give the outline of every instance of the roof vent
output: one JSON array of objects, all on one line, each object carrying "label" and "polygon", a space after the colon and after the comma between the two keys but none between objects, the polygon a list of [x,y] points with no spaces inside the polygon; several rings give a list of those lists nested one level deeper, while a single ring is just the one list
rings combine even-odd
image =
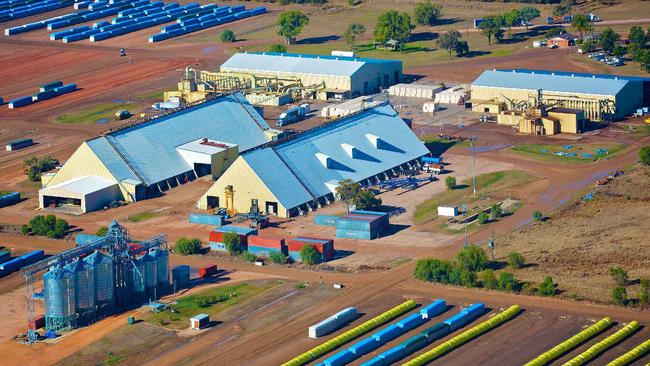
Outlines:
[{"label": "roof vent", "polygon": [[378,136],[371,134],[366,134],[365,136],[368,140],[375,148],[379,148],[380,139]]},{"label": "roof vent", "polygon": [[592,78],[595,79],[596,77],[596,75],[592,75]]},{"label": "roof vent", "polygon": [[346,143],[342,143],[341,146],[346,153],[350,158],[355,158],[357,155],[358,157],[358,152],[357,148],[352,145]]},{"label": "roof vent", "polygon": [[315,155],[316,157],[322,165],[326,168],[330,168],[331,166],[331,159],[329,156],[322,153],[316,153]]},{"label": "roof vent", "polygon": [[617,76],[613,79],[618,80],[618,77]]},{"label": "roof vent", "polygon": [[575,77],[575,74],[571,74],[571,77]]},{"label": "roof vent", "polygon": [[554,76],[555,74],[555,72],[551,72],[551,75]]}]

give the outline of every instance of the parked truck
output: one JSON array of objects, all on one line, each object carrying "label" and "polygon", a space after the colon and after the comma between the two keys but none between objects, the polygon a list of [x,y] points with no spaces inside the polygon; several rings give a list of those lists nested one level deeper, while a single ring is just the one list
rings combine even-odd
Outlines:
[{"label": "parked truck", "polygon": [[310,106],[307,102],[303,104],[290,108],[285,112],[280,115],[276,122],[276,126],[279,127],[285,126],[289,124],[297,122],[305,118],[305,117],[310,111]]},{"label": "parked truck", "polygon": [[547,24],[551,25],[554,24],[567,24],[572,22],[573,20],[573,15],[568,15],[564,16],[551,16],[547,17]]}]

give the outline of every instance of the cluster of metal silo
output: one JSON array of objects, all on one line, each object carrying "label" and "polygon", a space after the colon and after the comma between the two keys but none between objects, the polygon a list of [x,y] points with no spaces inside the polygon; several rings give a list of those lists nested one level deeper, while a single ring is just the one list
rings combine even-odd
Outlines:
[{"label": "cluster of metal silo", "polygon": [[74,274],[62,267],[56,267],[44,274],[43,278],[44,284],[44,293],[46,316],[46,329],[66,329],[76,327],[75,306],[75,291]]}]

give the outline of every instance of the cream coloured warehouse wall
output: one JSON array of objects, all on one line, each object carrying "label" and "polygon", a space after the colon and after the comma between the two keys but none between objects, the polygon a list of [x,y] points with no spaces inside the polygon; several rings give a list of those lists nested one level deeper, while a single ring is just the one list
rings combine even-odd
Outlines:
[{"label": "cream coloured warehouse wall", "polygon": [[[85,141],[80,146],[67,161],[61,169],[48,181],[44,183],[43,187],[45,187],[64,182],[74,178],[93,175],[101,177],[113,182],[119,183],[106,166],[101,161],[91,149]],[[122,195],[122,200],[130,196],[123,186],[118,184]]]},{"label": "cream coloured warehouse wall", "polygon": [[[258,77],[281,78],[294,79],[299,78],[304,86],[318,84],[324,81],[326,89],[338,89],[348,91],[352,89],[351,80],[349,77],[342,76],[320,75],[293,73],[270,72],[260,71],[254,71],[249,74],[252,74]],[[236,76],[247,76],[249,73],[243,73],[233,70],[227,68],[221,67],[220,71],[230,73]]]},{"label": "cream coloured warehouse wall", "polygon": [[[357,93],[360,95],[364,95],[364,83],[368,82],[369,91],[375,90],[379,87],[387,88],[392,85],[399,83],[402,77],[402,69],[401,64],[377,63],[366,63],[363,67],[353,74],[351,90],[353,95]],[[394,76],[397,71],[397,78]]]},{"label": "cream coloured warehouse wall", "polygon": [[249,212],[252,199],[258,199],[261,211],[265,209],[265,202],[278,202],[278,216],[283,217],[287,217],[287,208],[281,205],[279,201],[262,181],[254,172],[244,159],[239,157],[213,185],[209,189],[200,199],[197,204],[198,209],[207,209],[207,196],[219,197],[219,204],[222,208],[226,206],[226,198],[224,192],[226,186],[232,185],[235,192],[233,197],[234,209],[238,212]]}]

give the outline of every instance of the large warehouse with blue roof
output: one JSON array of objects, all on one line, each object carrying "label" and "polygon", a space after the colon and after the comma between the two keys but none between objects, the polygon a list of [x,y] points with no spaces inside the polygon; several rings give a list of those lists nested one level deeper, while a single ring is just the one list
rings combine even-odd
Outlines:
[{"label": "large warehouse with blue roof", "polygon": [[380,59],[283,53],[237,53],[220,66],[220,72],[233,74],[235,76],[266,78],[293,79],[298,80],[305,86],[321,85],[317,94],[318,99],[348,98],[373,93],[400,82],[403,72],[402,61]]},{"label": "large warehouse with blue roof", "polygon": [[472,84],[472,103],[474,111],[496,113],[511,109],[513,104],[533,106],[537,104],[540,94],[544,104],[570,108],[584,111],[586,118],[594,121],[609,120],[618,120],[635,112],[637,108],[649,104],[648,93],[650,86],[650,79],[635,77],[564,72],[520,69],[511,70],[489,70],[482,73]]},{"label": "large warehouse with blue roof", "polygon": [[208,101],[162,117],[109,132],[101,136],[84,142],[56,174],[42,176],[43,188],[39,191],[40,207],[71,206],[81,213],[98,209],[111,201],[120,200],[132,202],[153,196],[203,175],[212,174],[215,179],[235,161],[240,152],[270,142],[279,131],[271,129],[260,115],[241,94],[235,93]]},{"label": "large warehouse with blue roof", "polygon": [[234,209],[239,212],[248,212],[252,202],[257,202],[261,211],[283,217],[295,216],[312,208],[334,201],[334,193],[339,181],[347,178],[357,182],[386,178],[389,174],[416,164],[419,158],[427,154],[428,150],[399,115],[387,102],[378,106],[310,130],[286,140],[267,144],[243,153],[203,196],[196,205],[201,208],[226,206],[226,187],[234,189],[233,202]]}]

